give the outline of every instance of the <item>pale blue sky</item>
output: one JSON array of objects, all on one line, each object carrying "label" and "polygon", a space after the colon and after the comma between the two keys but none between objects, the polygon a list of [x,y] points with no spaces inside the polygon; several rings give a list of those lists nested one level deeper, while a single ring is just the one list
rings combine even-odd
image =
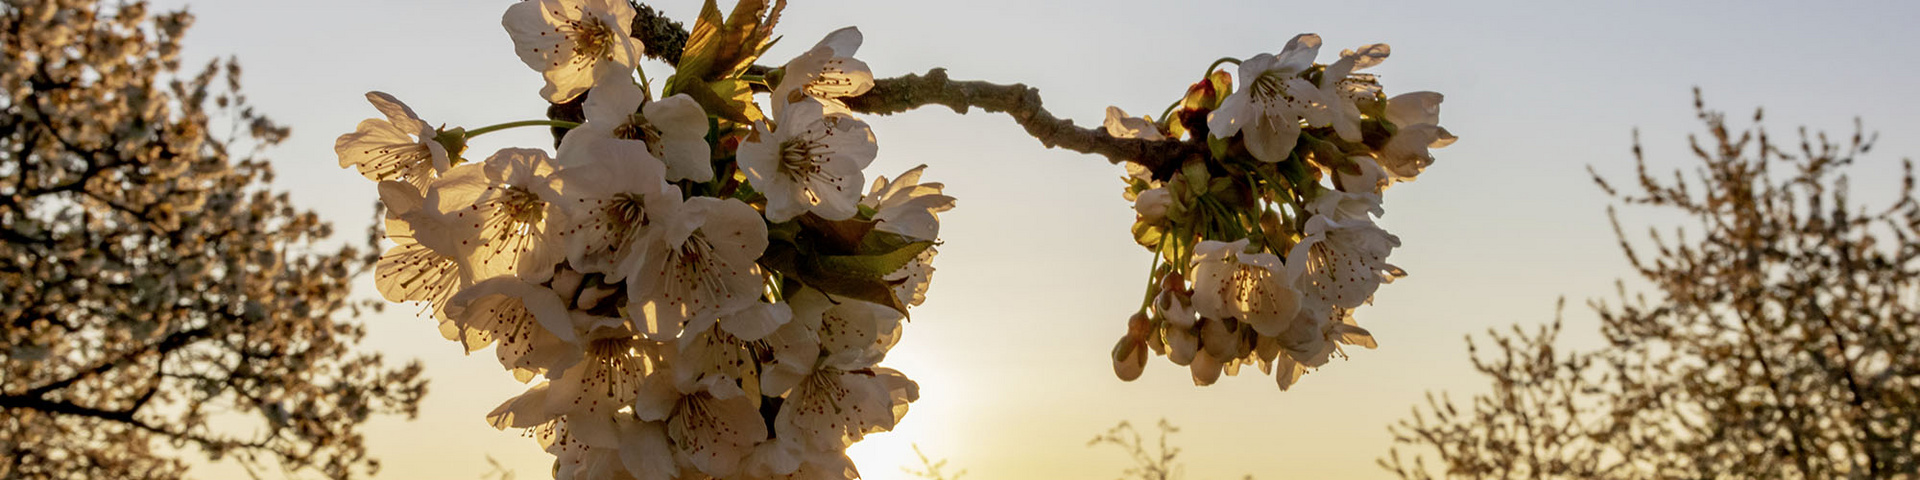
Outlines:
[{"label": "pale blue sky", "polygon": [[[1157,358],[1137,383],[1114,380],[1105,355],[1137,301],[1149,257],[1126,234],[1133,213],[1119,196],[1121,169],[1095,157],[1042,148],[1005,117],[930,109],[870,120],[882,146],[869,178],[928,163],[927,179],[945,182],[961,207],[943,216],[945,240],[929,302],[916,315],[888,363],[921,382],[923,396],[896,432],[870,438],[855,450],[867,478],[898,478],[912,442],[980,478],[1104,479],[1118,476],[1125,459],[1114,450],[1085,448],[1084,441],[1122,419],[1146,425],[1163,416],[1181,426],[1187,478],[1368,478],[1385,476],[1371,463],[1390,445],[1386,429],[1431,389],[1467,394],[1484,388],[1467,364],[1461,336],[1495,326],[1548,321],[1557,295],[1570,297],[1569,330],[1576,344],[1592,343],[1593,318],[1580,301],[1609,294],[1614,278],[1628,273],[1605,223],[1605,199],[1586,177],[1586,165],[1615,176],[1630,173],[1630,131],[1638,126],[1657,165],[1682,165],[1691,130],[1690,87],[1702,86],[1714,106],[1744,114],[1764,104],[1777,133],[1804,124],[1839,132],[1857,115],[1886,135],[1854,183],[1862,189],[1882,188],[1901,157],[1920,152],[1920,96],[1910,86],[1920,75],[1920,37],[1907,26],[1920,12],[1913,2],[1417,2],[889,1],[795,2],[768,63],[779,63],[833,29],[857,24],[867,40],[859,55],[882,77],[948,67],[953,77],[1038,86],[1054,114],[1096,126],[1106,105],[1156,114],[1217,58],[1275,51],[1296,32],[1319,32],[1331,51],[1379,42],[1392,44],[1394,56],[1375,70],[1390,93],[1430,89],[1447,94],[1442,123],[1461,137],[1419,181],[1389,191],[1383,224],[1405,242],[1391,259],[1413,275],[1385,288],[1358,317],[1382,345],[1310,375],[1289,393],[1255,370],[1205,388],[1192,387],[1184,370]],[[475,126],[540,116],[539,75],[519,63],[499,22],[505,1],[387,1],[163,0],[161,8],[190,3],[200,20],[187,38],[189,58],[239,55],[253,103],[294,130],[294,139],[274,152],[280,187],[354,237],[367,225],[374,186],[336,164],[330,142],[375,112],[360,95],[376,88],[398,96],[431,122]],[[422,357],[435,384],[419,421],[378,420],[369,441],[393,478],[475,478],[485,471],[484,454],[511,462],[523,479],[545,476],[548,458],[531,440],[485,427],[483,414],[520,389],[487,354],[465,358],[410,306],[370,319],[371,344],[397,358]],[[485,136],[474,150],[549,145],[539,131]],[[657,4],[677,19],[689,19],[699,4],[686,0]]]}]

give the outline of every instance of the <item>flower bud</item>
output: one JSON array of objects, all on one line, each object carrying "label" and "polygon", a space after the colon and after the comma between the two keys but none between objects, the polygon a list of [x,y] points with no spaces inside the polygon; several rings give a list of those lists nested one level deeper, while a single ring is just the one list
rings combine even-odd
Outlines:
[{"label": "flower bud", "polygon": [[585,279],[583,274],[571,268],[563,266],[555,271],[549,288],[562,299],[573,300]]},{"label": "flower bud", "polygon": [[1141,192],[1136,196],[1136,200],[1133,208],[1144,222],[1151,224],[1158,224],[1165,221],[1173,199],[1170,191],[1163,187],[1158,187]]},{"label": "flower bud", "polygon": [[1185,328],[1180,328],[1169,325],[1164,329],[1165,338],[1169,351],[1168,355],[1170,360],[1177,365],[1186,366],[1193,362],[1199,347],[1199,338],[1192,332]]},{"label": "flower bud", "polygon": [[1200,325],[1200,336],[1207,352],[1214,358],[1219,359],[1235,358],[1240,340],[1240,323],[1232,319],[1210,319],[1203,319]]},{"label": "flower bud", "polygon": [[1139,312],[1130,317],[1128,323],[1128,331],[1126,338],[1130,340],[1144,342],[1144,340],[1151,331],[1151,325],[1150,320],[1145,312]]},{"label": "flower bud", "polygon": [[1154,298],[1153,310],[1175,327],[1184,329],[1193,327],[1198,317],[1189,294],[1185,292],[1183,287],[1168,289],[1165,285],[1179,285],[1175,284],[1164,284],[1161,293]]},{"label": "flower bud", "polygon": [[1115,376],[1124,381],[1132,381],[1137,379],[1143,372],[1146,361],[1145,353],[1147,349],[1145,343],[1129,337],[1122,337],[1116,344],[1111,354]]},{"label": "flower bud", "polygon": [[1272,373],[1272,365],[1276,358],[1281,354],[1282,346],[1278,338],[1269,336],[1258,336],[1252,349],[1253,356],[1259,361],[1259,367],[1263,373]]},{"label": "flower bud", "polygon": [[1197,353],[1189,366],[1195,385],[1200,386],[1206,386],[1215,383],[1220,377],[1223,365],[1220,360],[1207,353],[1204,349]]}]

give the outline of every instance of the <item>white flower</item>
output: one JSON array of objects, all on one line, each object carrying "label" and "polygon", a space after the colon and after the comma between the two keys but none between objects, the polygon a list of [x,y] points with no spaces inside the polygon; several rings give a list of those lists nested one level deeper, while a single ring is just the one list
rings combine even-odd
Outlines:
[{"label": "white flower", "polygon": [[566,102],[589,88],[608,70],[629,71],[636,67],[643,48],[639,42],[631,37],[631,25],[636,13],[625,0],[527,0],[510,6],[502,18],[502,24],[512,37],[516,52],[525,64],[544,75],[546,83],[541,92],[543,97],[554,103]]},{"label": "white flower", "polygon": [[703,329],[692,328],[678,339],[678,354],[673,377],[677,389],[683,392],[707,391],[719,398],[730,398],[750,392],[758,392],[758,384],[742,384],[742,379],[750,379],[755,375],[754,366],[760,361],[752,352],[769,352],[774,349],[763,339],[792,318],[788,305],[761,303],[721,319],[717,325],[711,324]]},{"label": "white flower", "polygon": [[1150,118],[1128,116],[1125,111],[1116,106],[1109,106],[1106,110],[1106,116],[1103,125],[1108,134],[1116,138],[1135,138],[1154,141],[1165,140],[1165,136],[1159,131]]},{"label": "white flower", "polygon": [[1354,166],[1352,172],[1342,169],[1335,169],[1332,173],[1336,187],[1345,192],[1370,193],[1377,195],[1383,194],[1386,188],[1392,183],[1388,174],[1371,155],[1357,155],[1348,157]]},{"label": "white flower", "polygon": [[787,63],[784,68],[785,76],[771,94],[774,116],[780,117],[789,105],[810,97],[822,103],[829,113],[851,113],[837,98],[858,96],[870,90],[874,86],[873,76],[867,64],[853,57],[864,39],[856,27],[846,27],[830,33],[812,48]]},{"label": "white flower", "polygon": [[688,322],[706,322],[743,310],[759,302],[763,288],[762,270],[755,262],[768,246],[766,225],[752,207],[736,199],[692,197],[674,212],[655,223],[644,248],[638,255],[631,255],[618,269],[627,272],[628,309],[637,330],[652,338],[663,339],[676,337]]},{"label": "white flower", "polygon": [[441,229],[429,228],[423,231],[415,227],[426,213],[421,195],[411,184],[394,181],[382,181],[379,186],[382,202],[387,206],[388,216],[385,222],[385,233],[396,245],[384,252],[376,264],[376,287],[386,300],[395,302],[426,301],[440,320],[446,321],[445,309],[452,295],[475,282],[475,277],[456,260],[458,242]]},{"label": "white flower", "polygon": [[860,205],[872,209],[876,230],[898,234],[918,241],[931,241],[937,239],[939,227],[938,213],[954,209],[955,199],[942,193],[944,185],[940,183],[919,183],[920,178],[926,166],[920,165],[903,173],[891,182],[884,176],[876,178],[869,193],[860,201]]},{"label": "white flower", "polygon": [[1284,391],[1288,389],[1311,368],[1316,368],[1325,365],[1334,353],[1341,351],[1339,345],[1357,345],[1369,349],[1376,348],[1377,344],[1368,331],[1358,326],[1352,317],[1350,309],[1336,309],[1325,314],[1311,313],[1303,309],[1299,317],[1286,332],[1266,344],[1277,348],[1278,352],[1274,362],[1274,374],[1279,388]]},{"label": "white flower", "polygon": [[1384,210],[1381,196],[1371,192],[1347,192],[1323,189],[1307,206],[1307,211],[1315,215],[1328,215],[1333,220],[1341,222],[1354,221],[1369,221],[1375,217],[1384,216]]},{"label": "white flower", "polygon": [[1390,175],[1393,181],[1411,181],[1435,160],[1428,148],[1442,148],[1451,144],[1458,139],[1444,128],[1439,126],[1439,106],[1443,99],[1442,94],[1422,91],[1397,95],[1387,101],[1386,118],[1398,128],[1379,154],[1379,163]]},{"label": "white flower", "polygon": [[513,371],[519,381],[526,382],[534,376],[571,367],[582,358],[571,316],[563,299],[550,289],[512,277],[495,277],[462,290],[449,301],[447,312],[454,330],[449,337],[460,341],[467,351],[475,351],[498,341],[497,356],[503,366]]},{"label": "white flower", "polygon": [[1286,266],[1280,258],[1270,253],[1246,254],[1247,239],[1232,242],[1202,241],[1195,247],[1191,268],[1194,281],[1193,305],[1201,316],[1214,319],[1236,318],[1252,326],[1263,335],[1276,335],[1285,329],[1299,308],[1301,294],[1288,285],[1284,274]]},{"label": "white flower", "polygon": [[811,373],[820,358],[820,341],[818,335],[820,320],[819,316],[809,317],[794,317],[761,340],[756,346],[763,346],[771,358],[772,363],[763,363],[760,373],[760,393],[766,396],[781,396],[785,394]]},{"label": "white flower", "polygon": [[883,276],[882,280],[893,283],[892,291],[894,295],[903,305],[916,306],[922,305],[926,299],[926,294],[930,286],[931,276],[936,270],[932,265],[932,260],[938,253],[936,248],[930,246],[917,254],[913,260],[896,271]]},{"label": "white flower", "polygon": [[885,368],[877,368],[849,371],[830,368],[823,368],[815,371],[790,392],[776,415],[774,423],[776,434],[784,438],[796,438],[805,449],[837,453],[869,433],[889,431],[906,412],[908,403],[918,399],[918,386],[899,372]]},{"label": "white flower", "polygon": [[666,433],[667,423],[659,421],[644,421],[629,415],[616,416],[614,427],[619,439],[619,455],[626,470],[631,473],[635,480],[669,480],[678,476],[680,472]]},{"label": "white flower", "polygon": [[680,397],[680,406],[666,422],[666,437],[680,447],[680,452],[702,472],[723,478],[731,476],[755,446],[766,439],[766,422],[747,397],[733,397],[722,399],[702,393]]},{"label": "white flower", "polygon": [[[565,239],[570,266],[582,272],[608,274],[608,282],[619,282],[628,272],[618,270],[618,266],[632,260],[644,243],[652,225],[671,213],[681,202],[679,189],[663,184],[664,166],[652,158],[639,143],[620,145],[621,141],[591,142],[584,136],[567,135],[563,140],[558,161],[562,165],[553,175],[558,205],[565,216],[556,229]],[[587,148],[598,145],[609,150],[600,154],[585,154],[600,147]]]},{"label": "white flower", "polygon": [[1149,224],[1159,224],[1166,220],[1166,216],[1172,204],[1172,198],[1171,191],[1164,187],[1156,187],[1137,193],[1133,208],[1142,220]]},{"label": "white flower", "polygon": [[1209,114],[1208,124],[1212,137],[1228,138],[1244,130],[1247,149],[1258,159],[1267,162],[1279,162],[1287,159],[1297,143],[1303,118],[1313,125],[1330,123],[1325,100],[1317,86],[1298,75],[1312,66],[1321,43],[1320,37],[1313,34],[1302,34],[1291,39],[1279,55],[1260,54],[1239,64],[1240,87],[1223,100],[1219,108]]},{"label": "white flower", "polygon": [[563,163],[570,166],[617,159],[639,162],[651,161],[664,164],[666,181],[689,180],[704,182],[712,179],[711,150],[705,139],[708,130],[707,115],[690,95],[682,94],[647,103],[645,92],[623,73],[609,76],[593,87],[582,107],[585,121],[563,137],[560,154]]},{"label": "white flower", "polygon": [[[581,430],[587,427],[563,418],[536,429],[534,434],[541,439],[548,453],[555,455],[554,475],[556,480],[627,480],[635,477],[625,466],[620,449],[607,445],[592,444],[581,437]],[[608,419],[606,428],[612,429],[612,419]]]},{"label": "white flower", "polygon": [[664,357],[671,353],[672,346],[637,339],[634,332],[626,328],[620,319],[599,316],[572,310],[570,319],[577,337],[576,348],[583,352],[581,360],[566,369],[546,373],[551,383],[547,406],[550,411],[566,417],[572,435],[594,446],[617,447],[617,440],[612,421],[621,409],[636,402],[643,383],[668,381],[656,372]]},{"label": "white flower", "polygon": [[558,414],[547,409],[547,405],[550,392],[550,383],[544,381],[530,388],[522,394],[508,399],[487,415],[489,425],[501,430],[508,428],[533,428],[548,424],[556,419]]},{"label": "white flower", "polygon": [[536,149],[510,148],[501,150],[480,163],[465,164],[455,167],[435,182],[425,196],[432,222],[445,228],[460,241],[458,260],[478,278],[517,274],[530,281],[541,282],[549,278],[563,251],[550,233],[549,221],[553,216],[549,205],[560,196],[550,186],[553,165],[546,152]]},{"label": "white flower", "polygon": [[803,464],[799,446],[790,438],[773,438],[756,446],[753,452],[743,459],[740,471],[744,478],[759,479],[779,478],[795,474]]},{"label": "white flower", "polygon": [[856,370],[876,365],[900,338],[901,315],[890,308],[867,302],[849,299],[832,299],[812,289],[804,289],[789,296],[796,318],[807,319],[809,325],[816,325],[816,333],[823,358],[818,363],[825,366],[846,370]]},{"label": "white flower", "polygon": [[652,154],[666,164],[666,181],[688,180],[695,182],[707,182],[713,179],[712,152],[706,140],[709,125],[706,113],[690,95],[679,94],[657,101],[650,102],[642,107],[641,121],[633,126],[646,142]]},{"label": "white flower", "polygon": [[1362,141],[1360,126],[1361,114],[1355,102],[1375,99],[1380,90],[1379,85],[1368,78],[1349,77],[1353,72],[1377,65],[1385,60],[1391,52],[1388,44],[1373,44],[1362,47],[1359,51],[1342,50],[1341,59],[1328,66],[1323,73],[1320,86],[1322,98],[1327,101],[1332,124],[1339,136],[1350,143]]},{"label": "white flower", "polygon": [[634,415],[641,421],[665,421],[668,438],[675,450],[676,458],[685,460],[704,474],[722,478],[734,475],[739,469],[743,460],[767,437],[767,425],[748,396],[720,398],[708,392],[683,393],[674,388],[673,381],[648,381],[633,408]]},{"label": "white flower", "polygon": [[1188,290],[1185,284],[1184,276],[1178,272],[1169,272],[1162,280],[1160,290],[1151,306],[1155,313],[1175,326],[1182,328],[1190,328],[1194,326],[1200,316],[1193,306],[1192,291]]},{"label": "white flower", "polygon": [[858,187],[865,181],[862,171],[876,157],[877,147],[870,129],[864,122],[844,115],[827,115],[818,101],[808,99],[789,105],[781,119],[778,130],[769,131],[766,122],[756,122],[754,135],[739,147],[737,161],[753,187],[767,197],[766,218],[773,223],[784,222],[809,211],[829,220],[845,220],[857,213]]},{"label": "white flower", "polygon": [[386,120],[369,118],[361,122],[353,133],[342,135],[336,140],[335,149],[341,168],[355,166],[366,178],[377,181],[399,181],[408,183],[421,190],[425,190],[436,174],[450,169],[450,160],[445,147],[434,141],[435,131],[403,103],[388,94],[376,91],[367,93],[365,98],[386,116]]},{"label": "white flower", "polygon": [[1308,218],[1304,238],[1289,251],[1288,274],[1296,288],[1304,294],[1309,310],[1322,311],[1327,307],[1353,309],[1369,300],[1381,283],[1389,282],[1406,273],[1385,261],[1392,249],[1400,245],[1399,239],[1368,220],[1337,221],[1324,214]]}]

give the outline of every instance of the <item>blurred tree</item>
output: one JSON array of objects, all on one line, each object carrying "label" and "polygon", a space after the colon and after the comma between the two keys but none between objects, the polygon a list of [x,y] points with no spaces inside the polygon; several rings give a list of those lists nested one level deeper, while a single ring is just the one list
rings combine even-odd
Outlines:
[{"label": "blurred tree", "polygon": [[[1530,333],[1516,326],[1510,333],[1489,332],[1495,352],[1484,356],[1468,341],[1475,368],[1492,380],[1492,391],[1463,406],[1429,396],[1427,408],[1393,428],[1397,447],[1380,465],[1406,478],[1909,478],[1920,465],[1920,296],[1920,209],[1911,160],[1907,162],[1901,190],[1889,209],[1870,211],[1850,203],[1847,177],[1839,172],[1873,144],[1857,132],[1844,143],[1801,130],[1797,153],[1778,148],[1759,123],[1737,135],[1728,131],[1723,114],[1705,109],[1696,90],[1696,111],[1708,129],[1708,141],[1693,140],[1698,174],[1690,180],[1677,171],[1669,182],[1649,173],[1636,138],[1637,192],[1622,194],[1595,173],[1599,186],[1624,204],[1655,206],[1697,222],[1695,241],[1677,228],[1673,242],[1653,230],[1650,250],[1631,245],[1614,216],[1615,231],[1630,263],[1658,292],[1629,296],[1621,285],[1618,304],[1595,302],[1605,346],[1590,352],[1556,352],[1559,320]],[[1398,445],[1426,450],[1409,464],[1402,462]]]},{"label": "blurred tree", "polygon": [[[267,190],[272,173],[257,151],[282,141],[289,132],[254,112],[239,93],[239,66],[218,60],[193,77],[179,75],[180,39],[192,19],[185,11],[149,17],[145,3],[72,0],[8,0],[0,5],[0,227],[0,471],[0,478],[178,478],[186,475],[185,456],[197,450],[212,459],[236,458],[251,471],[270,466],[347,478],[379,468],[366,454],[360,427],[372,414],[414,413],[425,386],[416,364],[397,369],[353,348],[364,335],[360,324],[335,319],[360,308],[349,299],[350,279],[371,264],[365,249],[324,246],[332,229],[314,214],[294,208],[286,196]],[[231,123],[227,133],[215,133],[208,122],[217,115]]]}]

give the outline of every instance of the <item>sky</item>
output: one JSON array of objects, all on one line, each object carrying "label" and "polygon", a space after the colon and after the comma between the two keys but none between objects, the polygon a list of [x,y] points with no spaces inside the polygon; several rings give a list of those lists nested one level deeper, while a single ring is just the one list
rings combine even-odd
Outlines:
[{"label": "sky", "polygon": [[[1410,272],[1356,314],[1381,345],[1332,363],[1284,393],[1255,369],[1205,388],[1192,385],[1185,368],[1155,357],[1137,382],[1114,379],[1107,354],[1138,302],[1150,256],[1127,234],[1134,214],[1120,195],[1123,170],[1099,157],[1043,148],[1006,117],[934,108],[868,119],[882,147],[868,178],[927,164],[926,180],[944,182],[960,207],[943,215],[943,240],[930,295],[885,363],[920,382],[922,397],[894,432],[871,436],[851,451],[866,479],[906,478],[899,466],[918,466],[912,446],[976,479],[1105,479],[1118,477],[1128,461],[1116,448],[1088,446],[1086,441],[1122,420],[1148,427],[1162,417],[1182,429],[1172,437],[1187,479],[1387,478],[1373,463],[1392,443],[1386,428],[1435,391],[1461,399],[1487,388],[1468,362],[1462,337],[1516,324],[1531,327],[1554,319],[1556,298],[1567,297],[1567,345],[1593,346],[1597,321],[1585,301],[1611,297],[1616,279],[1631,275],[1605,219],[1608,200],[1588,178],[1587,168],[1622,181],[1633,171],[1630,147],[1636,127],[1656,169],[1688,168],[1687,134],[1699,131],[1690,107],[1693,86],[1742,125],[1754,107],[1765,106],[1772,131],[1787,134],[1800,125],[1845,134],[1856,116],[1884,136],[1853,176],[1866,197],[1893,189],[1899,160],[1920,152],[1920,96],[1909,85],[1920,72],[1920,40],[1907,24],[1920,13],[1915,2],[1659,1],[1581,2],[1462,1],[1440,2],[849,0],[794,3],[777,31],[786,37],[761,63],[781,63],[837,27],[859,26],[867,41],[858,54],[882,78],[944,67],[955,77],[1038,87],[1051,113],[1097,126],[1107,105],[1152,114],[1179,97],[1214,59],[1276,52],[1297,32],[1323,36],[1323,63],[1341,48],[1391,43],[1393,56],[1375,70],[1389,94],[1421,90],[1443,92],[1442,124],[1460,137],[1418,180],[1389,190],[1381,224],[1404,242],[1389,260]],[[186,38],[188,59],[237,56],[246,68],[245,89],[256,108],[294,129],[291,140],[271,152],[280,188],[354,238],[369,224],[375,186],[336,164],[332,139],[378,113],[361,99],[369,89],[392,93],[433,123],[470,127],[542,117],[541,76],[518,61],[499,19],[510,2],[494,0],[155,0],[162,9],[188,5],[199,19]],[[523,389],[485,352],[465,357],[410,306],[369,317],[367,346],[396,359],[420,359],[432,383],[419,419],[377,418],[366,428],[370,449],[386,466],[380,478],[481,478],[492,456],[524,478],[544,478],[552,461],[531,439],[487,427],[484,414]],[[528,129],[480,137],[470,151],[551,145],[542,132]],[[698,1],[653,2],[675,19],[692,19]],[[1620,218],[1635,233],[1659,215],[1627,207]],[[240,476],[231,465],[201,466],[208,477]],[[668,67],[650,62],[648,75],[663,79]]]}]

